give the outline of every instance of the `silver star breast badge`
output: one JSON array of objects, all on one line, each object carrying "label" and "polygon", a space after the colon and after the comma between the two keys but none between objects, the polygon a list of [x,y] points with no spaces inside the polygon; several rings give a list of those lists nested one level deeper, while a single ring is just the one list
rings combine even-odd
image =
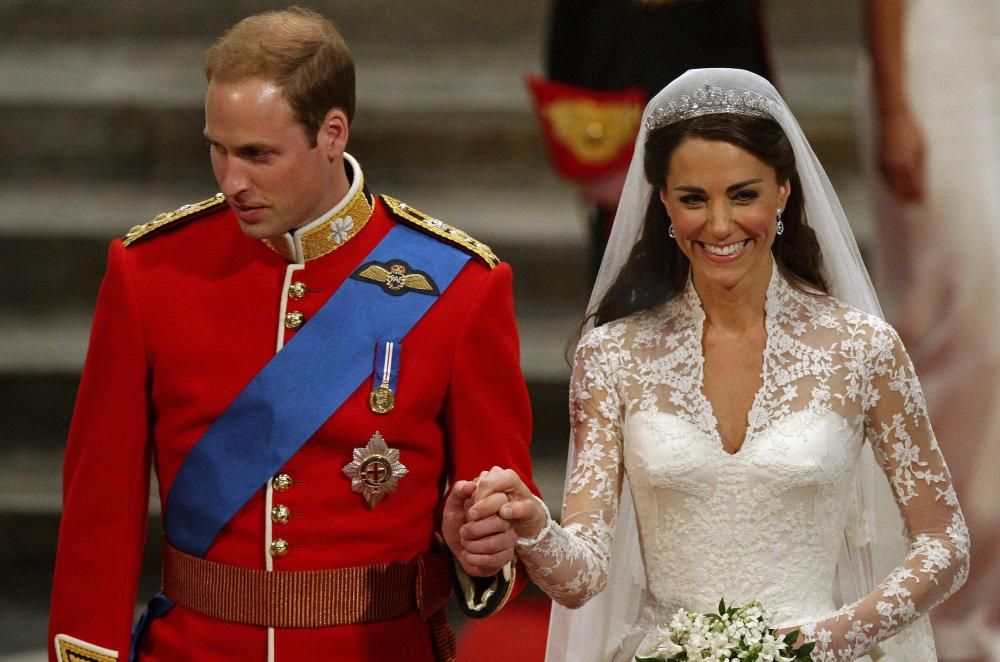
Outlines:
[{"label": "silver star breast badge", "polygon": [[407,469],[399,460],[400,454],[398,450],[389,448],[380,432],[375,432],[365,447],[354,449],[352,461],[344,466],[343,471],[351,480],[351,490],[363,495],[370,507],[376,506],[387,494],[396,490],[400,479],[408,473]]}]

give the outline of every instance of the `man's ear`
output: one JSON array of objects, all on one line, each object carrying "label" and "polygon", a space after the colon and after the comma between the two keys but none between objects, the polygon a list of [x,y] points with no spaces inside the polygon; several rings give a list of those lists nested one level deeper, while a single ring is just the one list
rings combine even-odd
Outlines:
[{"label": "man's ear", "polygon": [[317,134],[317,146],[324,150],[328,158],[331,162],[342,156],[346,148],[349,137],[349,124],[346,114],[339,108],[331,108],[324,117]]}]

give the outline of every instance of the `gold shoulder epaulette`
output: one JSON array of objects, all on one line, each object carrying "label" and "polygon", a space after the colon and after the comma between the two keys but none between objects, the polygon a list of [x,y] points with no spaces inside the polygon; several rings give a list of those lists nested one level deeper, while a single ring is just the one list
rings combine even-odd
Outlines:
[{"label": "gold shoulder epaulette", "polygon": [[451,226],[390,196],[384,194],[380,196],[390,210],[396,217],[417,228],[447,241],[478,257],[492,269],[501,261],[487,245],[475,239],[459,229]]},{"label": "gold shoulder epaulette", "polygon": [[133,226],[122,239],[123,244],[127,247],[138,240],[151,234],[175,222],[184,219],[189,221],[205,212],[226,203],[222,193],[218,193],[214,196],[201,201],[185,205],[175,210],[159,214],[149,221],[145,223]]}]

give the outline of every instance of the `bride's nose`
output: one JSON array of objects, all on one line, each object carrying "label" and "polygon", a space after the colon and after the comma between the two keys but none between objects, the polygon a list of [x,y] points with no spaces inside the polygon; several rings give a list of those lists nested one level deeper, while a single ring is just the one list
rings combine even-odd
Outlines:
[{"label": "bride's nose", "polygon": [[729,236],[732,232],[733,221],[730,206],[723,201],[713,201],[708,205],[707,214],[706,228],[710,235],[719,239],[723,239]]}]

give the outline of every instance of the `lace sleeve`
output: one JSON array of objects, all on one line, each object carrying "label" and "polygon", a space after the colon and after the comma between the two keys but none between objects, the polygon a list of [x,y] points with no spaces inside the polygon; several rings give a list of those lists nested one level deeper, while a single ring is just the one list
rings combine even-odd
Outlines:
[{"label": "lace sleeve", "polygon": [[818,642],[812,659],[827,661],[854,660],[916,620],[957,590],[964,582],[968,572],[969,548],[968,533],[947,468],[929,423],[925,401],[912,365],[895,331],[885,324],[876,327],[859,360],[863,361],[860,397],[866,414],[866,435],[888,480],[903,520],[908,541],[908,552],[900,564],[866,597],[841,609],[829,618],[803,627],[803,632]]},{"label": "lace sleeve", "polygon": [[621,428],[622,410],[613,364],[618,364],[605,352],[614,341],[606,335],[603,326],[586,334],[577,348],[570,388],[570,410],[574,450],[563,502],[562,526],[551,521],[531,540],[518,540],[518,553],[533,581],[555,601],[567,607],[578,607],[602,590],[606,582],[610,546],[621,485]]}]

